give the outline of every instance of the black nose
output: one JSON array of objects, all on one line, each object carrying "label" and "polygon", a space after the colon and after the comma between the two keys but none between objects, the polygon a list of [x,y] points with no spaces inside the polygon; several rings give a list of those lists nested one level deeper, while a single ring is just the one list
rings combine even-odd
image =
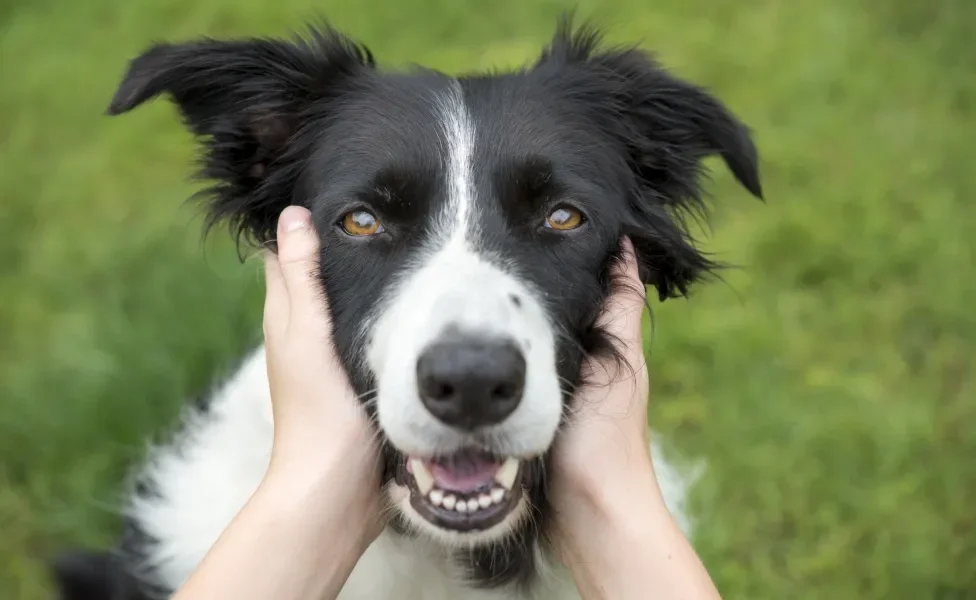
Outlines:
[{"label": "black nose", "polygon": [[457,334],[448,334],[427,347],[418,360],[417,371],[419,394],[424,404],[433,415],[446,424],[468,430],[499,423],[516,409],[521,399],[525,382],[526,364],[522,353],[513,341],[485,339]]}]

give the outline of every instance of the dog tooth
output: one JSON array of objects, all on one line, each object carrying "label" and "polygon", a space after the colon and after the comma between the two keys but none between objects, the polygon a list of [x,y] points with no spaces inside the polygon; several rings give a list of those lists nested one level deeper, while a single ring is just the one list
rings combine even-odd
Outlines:
[{"label": "dog tooth", "polygon": [[492,503],[492,498],[485,494],[481,494],[477,501],[479,506],[483,509],[489,507]]},{"label": "dog tooth", "polygon": [[467,501],[467,505],[468,511],[473,512],[479,509],[479,500],[472,498]]},{"label": "dog tooth", "polygon": [[410,464],[413,476],[416,482],[421,495],[427,495],[433,487],[434,483],[433,477],[425,465],[422,460],[414,458],[410,460]]},{"label": "dog tooth", "polygon": [[444,492],[438,489],[435,489],[430,492],[429,496],[430,502],[436,506],[441,506],[444,500]]},{"label": "dog tooth", "polygon": [[455,507],[455,510],[460,513],[464,513],[468,511],[468,505],[463,499],[459,499]]},{"label": "dog tooth", "polygon": [[457,501],[455,495],[448,495],[443,498],[443,507],[449,510],[453,510]]},{"label": "dog tooth", "polygon": [[510,491],[513,487],[518,473],[519,463],[518,459],[514,458],[508,458],[498,470],[495,475],[494,480],[506,489]]},{"label": "dog tooth", "polygon": [[506,491],[501,488],[494,488],[491,490],[491,494],[490,498],[493,503],[500,503],[503,499]]}]

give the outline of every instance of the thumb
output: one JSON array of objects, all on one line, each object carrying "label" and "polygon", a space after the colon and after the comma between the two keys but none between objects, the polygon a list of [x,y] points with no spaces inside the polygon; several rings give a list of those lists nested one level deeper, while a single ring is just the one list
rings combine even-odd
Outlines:
[{"label": "thumb", "polygon": [[[621,256],[619,261],[612,266],[610,293],[596,322],[597,326],[607,333],[620,356],[625,360],[629,369],[635,372],[644,365],[642,317],[645,306],[645,289],[639,277],[637,261],[631,242],[625,236],[621,243]],[[591,358],[583,363],[581,371],[582,378],[597,386],[610,383],[621,375],[611,364]]]},{"label": "thumb", "polygon": [[325,298],[317,282],[319,241],[311,222],[311,213],[305,208],[297,206],[287,206],[280,215],[277,233],[278,261],[280,268],[280,274],[289,299],[290,323],[303,320],[323,318],[323,310]]},{"label": "thumb", "polygon": [[646,291],[639,277],[637,261],[633,246],[628,237],[623,237],[621,244],[621,259],[612,267],[611,278],[611,291],[598,322],[605,330],[619,340],[625,347],[621,348],[629,358],[633,352],[642,353],[642,317],[646,301]]}]

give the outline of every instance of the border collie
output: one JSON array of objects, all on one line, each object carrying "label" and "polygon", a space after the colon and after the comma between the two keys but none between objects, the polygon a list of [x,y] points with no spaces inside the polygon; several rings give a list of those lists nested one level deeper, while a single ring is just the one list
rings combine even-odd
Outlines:
[{"label": "border collie", "polygon": [[[610,288],[609,272],[624,234],[635,246],[643,281],[665,298],[686,295],[690,285],[717,268],[695,245],[684,218],[702,208],[702,160],[718,154],[744,188],[761,198],[756,150],[747,128],[709,92],[670,74],[638,48],[603,48],[598,31],[563,20],[552,40],[531,65],[511,72],[452,76],[426,68],[394,73],[378,69],[369,50],[325,25],[298,39],[203,40],[153,46],[131,62],[107,112],[123,114],[159,95],[169,96],[203,146],[202,175],[215,184],[205,191],[209,226],[227,221],[240,243],[273,246],[278,214],[290,203],[310,208],[321,243],[320,279],[328,291],[338,354],[382,435],[389,525],[359,563],[340,596],[341,600],[571,598],[577,592],[546,546],[550,512],[546,483],[550,446],[571,409],[584,355],[614,356],[608,336],[594,324]],[[110,553],[69,553],[55,567],[63,598],[135,599],[167,597],[185,581],[258,484],[270,459],[272,417],[263,349],[258,350],[200,406],[191,410],[179,437],[151,453],[128,503],[123,541]],[[668,498],[675,510],[681,486]]]}]

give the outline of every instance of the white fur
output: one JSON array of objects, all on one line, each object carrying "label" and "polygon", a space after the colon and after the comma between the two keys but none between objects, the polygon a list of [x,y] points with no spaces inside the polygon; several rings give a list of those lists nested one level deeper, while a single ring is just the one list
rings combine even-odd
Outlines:
[{"label": "white fur", "polygon": [[[155,579],[168,587],[178,588],[197,566],[216,539],[255,490],[267,468],[273,436],[273,423],[263,347],[254,353],[222,388],[216,391],[208,412],[188,414],[188,430],[172,443],[156,449],[146,467],[158,494],[140,499],[130,506],[130,516],[160,543],[150,553],[145,571],[155,571]],[[537,547],[542,576],[533,590],[517,593],[514,589],[476,590],[465,587],[449,555],[450,548],[425,537],[409,538],[387,531],[366,551],[340,595],[340,600],[507,600],[564,600],[578,598],[570,579],[561,566],[550,562]],[[685,489],[677,471],[657,458],[656,463],[668,504],[681,524],[689,523],[681,511]]]},{"label": "white fur", "polygon": [[[555,364],[555,339],[551,325],[536,292],[477,248],[478,228],[474,186],[471,181],[472,155],[476,132],[464,106],[459,86],[455,86],[440,102],[447,153],[445,161],[449,197],[444,212],[436,217],[436,230],[413,267],[404,271],[381,305],[377,319],[367,324],[369,340],[368,365],[377,376],[377,410],[379,423],[393,445],[406,454],[425,456],[456,451],[472,442],[468,435],[446,426],[431,415],[423,405],[417,391],[416,364],[423,350],[450,326],[470,334],[511,340],[518,344],[526,360],[527,372],[522,403],[504,422],[480,433],[480,441],[488,440],[496,453],[513,456],[539,455],[549,447],[559,424],[562,409],[561,392]],[[517,296],[519,307],[511,300]]]}]

